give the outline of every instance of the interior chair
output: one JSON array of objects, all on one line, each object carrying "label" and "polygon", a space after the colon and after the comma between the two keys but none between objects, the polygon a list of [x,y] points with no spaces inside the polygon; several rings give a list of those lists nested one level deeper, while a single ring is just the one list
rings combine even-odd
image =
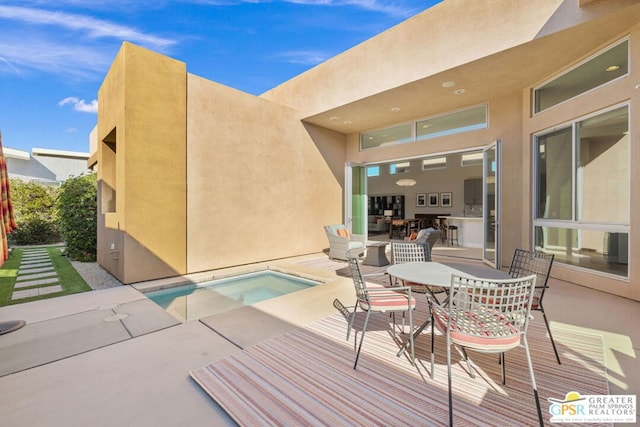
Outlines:
[{"label": "interior chair", "polygon": [[415,365],[415,360],[413,332],[413,311],[416,306],[416,301],[412,296],[411,287],[396,287],[392,289],[378,286],[371,286],[366,283],[362,274],[358,257],[358,251],[350,251],[348,254],[348,261],[351,272],[356,294],[356,303],[348,326],[347,341],[349,338],[349,331],[353,328],[353,324],[358,308],[367,314],[363,326],[354,364],[354,369],[356,369],[358,362],[361,349],[371,313],[389,313],[393,314],[393,330],[394,338],[396,333],[395,312],[408,312],[409,326],[409,342],[411,363]]},{"label": "interior chair", "polygon": [[356,249],[363,249],[365,248],[363,236],[356,235],[352,235],[349,230],[342,223],[337,225],[328,225],[324,227],[329,243],[329,258],[343,260],[347,260],[347,252]]},{"label": "interior chair", "polygon": [[[452,380],[451,365],[451,346],[455,345],[464,348],[487,353],[500,353],[502,365],[502,382],[505,383],[505,373],[504,352],[520,347],[525,350],[540,426],[544,425],[527,338],[527,331],[536,280],[536,275],[532,274],[521,278],[502,280],[477,279],[452,275],[451,286],[447,303],[443,305],[432,303],[432,336],[434,325],[446,336],[449,410],[449,424],[453,426],[453,401],[451,387]],[[432,373],[434,368],[434,363],[432,358]]]},{"label": "interior chair", "polygon": [[535,293],[533,297],[532,310],[541,311],[548,332],[558,364],[561,364],[561,362],[543,305],[543,299],[545,292],[549,287],[548,282],[554,258],[554,254],[547,254],[539,252],[533,252],[521,249],[516,249],[514,253],[509,271],[510,275],[515,278],[521,277],[533,274],[537,276]]},{"label": "interior chair", "polygon": [[406,225],[403,219],[392,219],[390,223],[390,229],[389,238],[391,239],[395,235],[396,235],[400,238],[405,235],[406,231]]},{"label": "interior chair", "polygon": [[412,233],[410,236],[405,238],[404,240],[414,241],[417,243],[428,243],[430,253],[431,252],[437,240],[441,238],[442,232],[438,229],[431,227],[428,228],[424,228],[420,230],[416,233]]}]

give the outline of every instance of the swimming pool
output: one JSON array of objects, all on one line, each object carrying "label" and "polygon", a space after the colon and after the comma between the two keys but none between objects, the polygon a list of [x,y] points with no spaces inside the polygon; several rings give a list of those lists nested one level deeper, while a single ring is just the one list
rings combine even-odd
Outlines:
[{"label": "swimming pool", "polygon": [[263,270],[261,271],[205,282],[180,286],[154,291],[146,292],[145,296],[181,320],[193,320],[273,298],[315,286],[321,283],[316,281],[271,270]]}]

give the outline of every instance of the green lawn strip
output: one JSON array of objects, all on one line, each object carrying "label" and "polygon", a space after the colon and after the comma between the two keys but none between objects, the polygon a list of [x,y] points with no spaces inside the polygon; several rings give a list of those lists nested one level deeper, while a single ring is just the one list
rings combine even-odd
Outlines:
[{"label": "green lawn strip", "polygon": [[5,261],[0,269],[0,306],[4,306],[10,303],[12,294],[23,252],[21,249],[14,249],[9,253],[9,258]]},{"label": "green lawn strip", "polygon": [[49,247],[48,251],[55,269],[60,280],[65,295],[66,294],[70,294],[91,291],[91,288],[74,268],[67,257],[63,256],[60,247]]},{"label": "green lawn strip", "polygon": [[[21,249],[14,249],[9,259],[5,262],[0,270],[0,306],[5,305],[18,304],[38,300],[53,298],[66,295],[83,292],[90,291],[90,287],[78,273],[67,258],[63,256],[59,247],[46,247],[63,291],[38,296],[23,298],[16,300],[11,300],[11,297],[15,283],[19,265],[24,251]],[[30,289],[49,286],[51,285],[42,285],[28,288]]]}]

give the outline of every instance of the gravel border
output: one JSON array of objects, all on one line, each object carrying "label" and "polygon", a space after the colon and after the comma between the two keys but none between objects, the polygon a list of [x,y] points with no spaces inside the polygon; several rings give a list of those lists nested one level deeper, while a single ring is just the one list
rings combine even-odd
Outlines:
[{"label": "gravel border", "polygon": [[95,262],[81,262],[69,260],[72,265],[81,276],[93,290],[105,289],[124,285],[121,282],[105,270]]}]

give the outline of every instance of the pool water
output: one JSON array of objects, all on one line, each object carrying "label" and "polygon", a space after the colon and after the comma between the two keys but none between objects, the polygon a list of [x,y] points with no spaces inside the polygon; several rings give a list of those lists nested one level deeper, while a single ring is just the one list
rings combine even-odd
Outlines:
[{"label": "pool water", "polygon": [[181,320],[193,320],[284,295],[318,285],[320,282],[315,281],[270,270],[256,272],[195,284],[181,286],[145,293],[145,296]]}]

